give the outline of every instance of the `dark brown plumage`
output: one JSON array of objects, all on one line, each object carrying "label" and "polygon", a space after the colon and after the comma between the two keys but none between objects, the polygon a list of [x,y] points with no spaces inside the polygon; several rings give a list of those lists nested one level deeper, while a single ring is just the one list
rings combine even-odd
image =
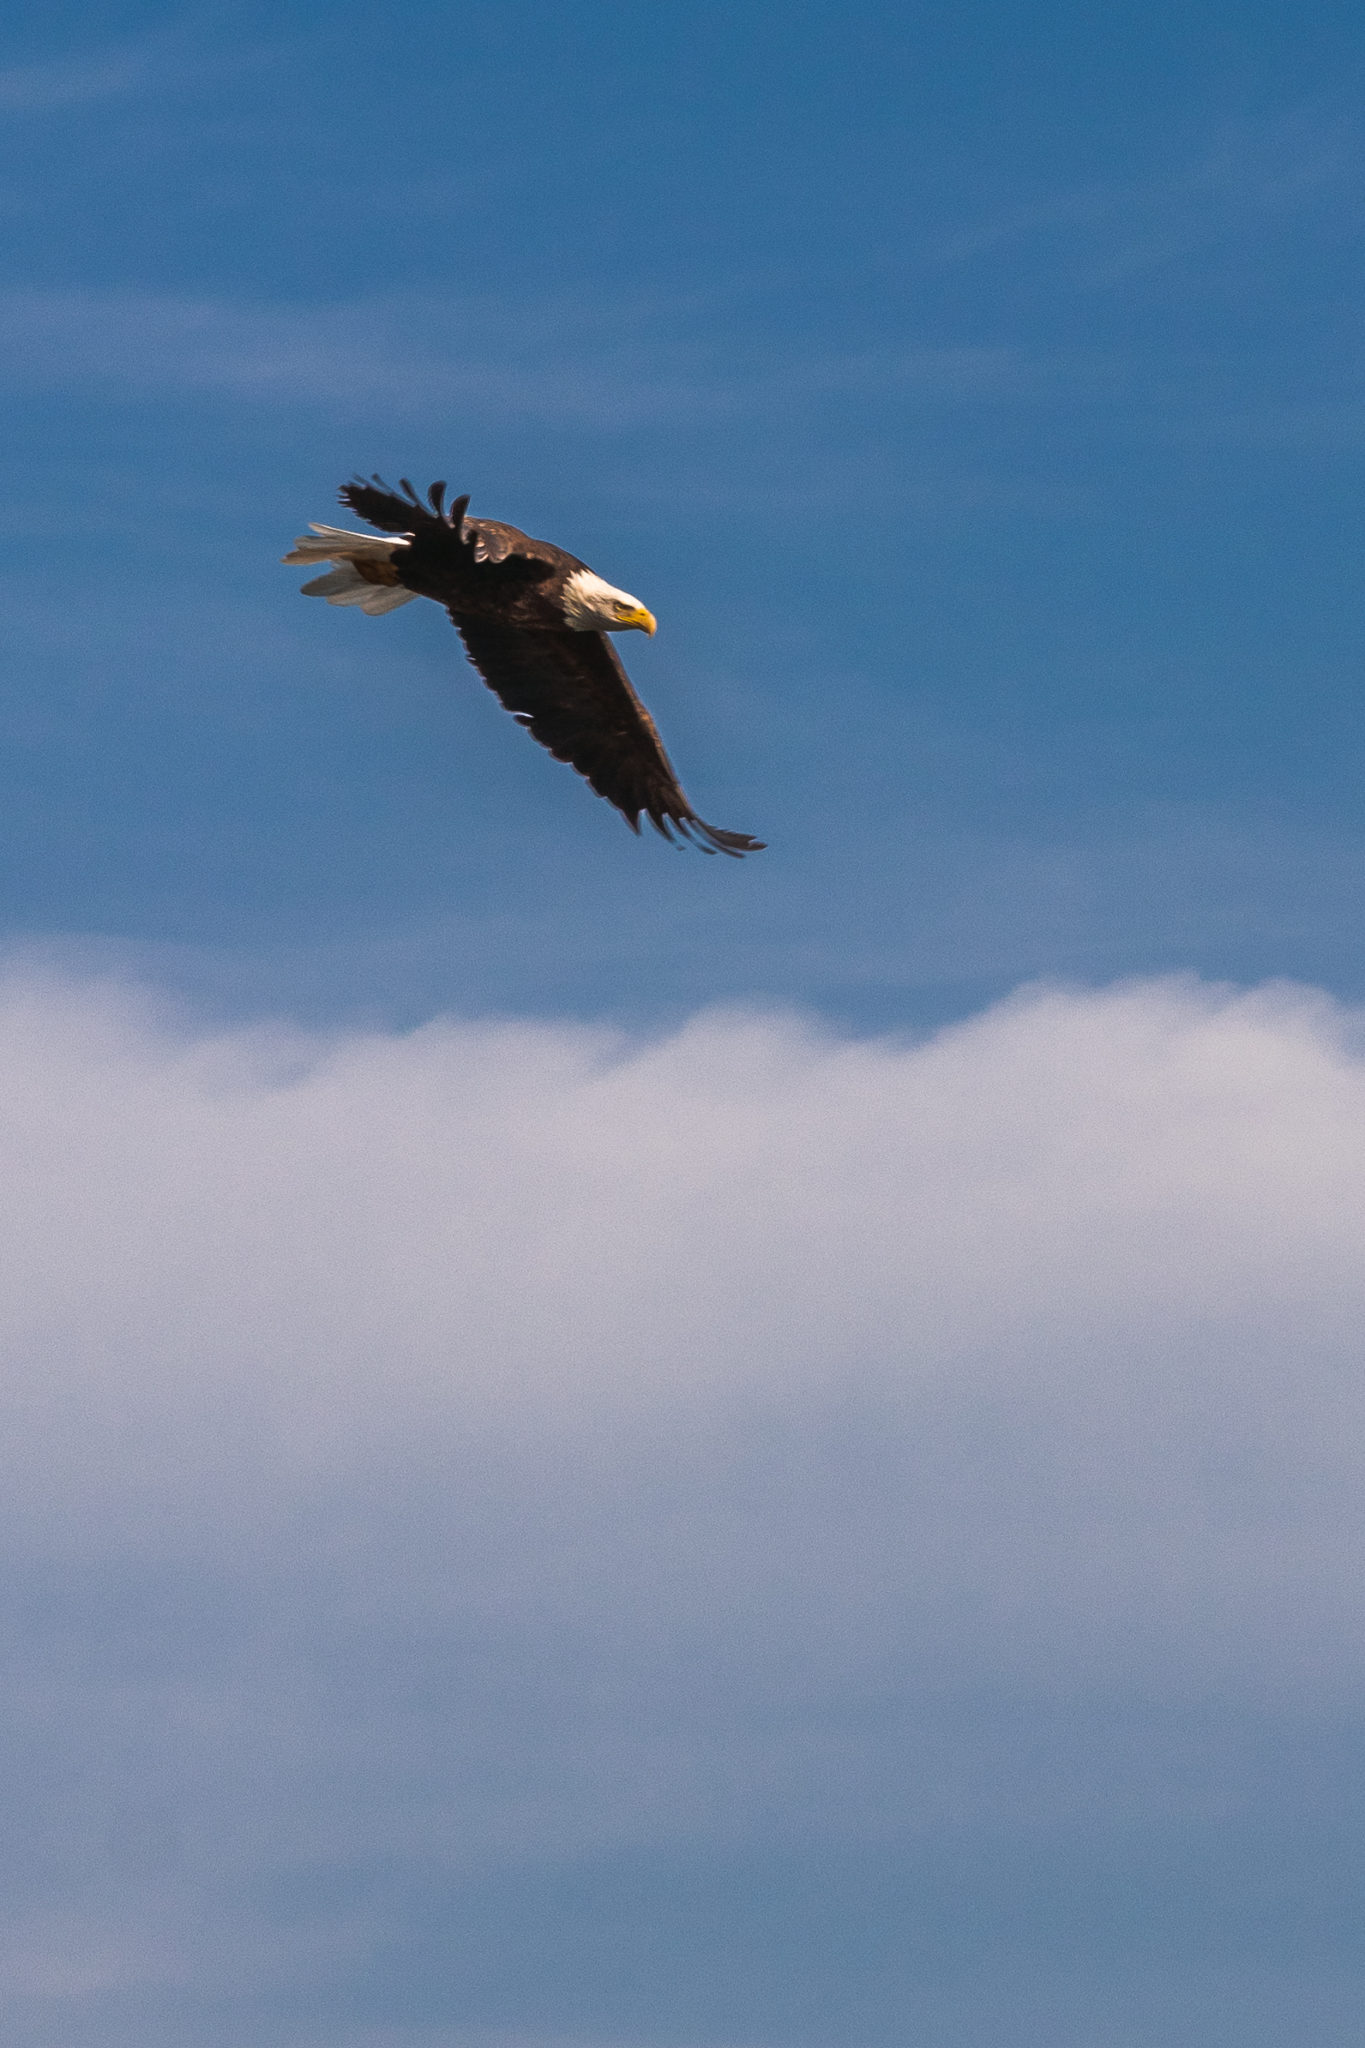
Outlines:
[{"label": "dark brown plumage", "polygon": [[652,633],[654,620],[637,602],[605,585],[578,558],[501,522],[468,517],[466,495],[443,510],[445,484],[433,484],[424,503],[405,479],[399,495],[377,478],[343,485],[340,500],[382,533],[397,536],[390,552],[375,538],[322,527],[299,542],[287,561],[333,561],[336,570],[304,590],[373,611],[392,609],[412,595],[428,597],[446,608],[476,669],[512,715],[556,758],[572,766],[639,831],[642,815],[666,838],[737,857],[761,848],[762,841],[707,825],[691,808],[651,718],[632,687],[608,634],[616,626],[638,625]]}]

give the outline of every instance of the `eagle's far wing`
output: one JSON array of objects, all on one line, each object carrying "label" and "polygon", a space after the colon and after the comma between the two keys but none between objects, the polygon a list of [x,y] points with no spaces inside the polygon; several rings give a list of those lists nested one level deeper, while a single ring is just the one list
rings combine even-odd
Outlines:
[{"label": "eagle's far wing", "polygon": [[[432,485],[426,504],[417,495],[409,481],[402,479],[402,493],[394,492],[379,476],[370,479],[356,478],[339,489],[338,496],[340,501],[383,532],[409,535],[440,520],[446,484]],[[460,513],[468,503],[467,496],[459,505]]]},{"label": "eagle's far wing", "polygon": [[340,488],[339,500],[383,532],[410,536],[416,551],[427,562],[437,566],[457,553],[467,558],[465,566],[473,564],[507,568],[511,578],[543,579],[560,566],[580,566],[574,558],[548,543],[536,541],[518,529],[503,522],[470,517],[467,513],[469,494],[460,495],[444,510],[445,482],[433,483],[424,502],[405,478],[397,493],[376,476],[370,480],[356,479]]},{"label": "eagle's far wing", "polygon": [[738,857],[764,844],[746,835],[710,827],[695,814],[684,793],[648,713],[638,698],[607,635],[589,631],[525,629],[451,610],[451,615],[473,664],[507,709],[556,758],[574,767],[597,793],[615,806],[637,833],[642,813],[665,838],[689,839],[703,849]]}]

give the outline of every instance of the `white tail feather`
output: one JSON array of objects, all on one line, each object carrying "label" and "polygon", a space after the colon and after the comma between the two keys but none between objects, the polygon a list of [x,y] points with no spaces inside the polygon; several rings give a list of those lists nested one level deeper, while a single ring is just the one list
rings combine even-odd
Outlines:
[{"label": "white tail feather", "polygon": [[331,598],[336,593],[353,589],[364,582],[351,565],[346,564],[301,586],[301,594]]},{"label": "white tail feather", "polygon": [[395,551],[410,546],[408,537],[359,533],[324,525],[312,524],[311,534],[298,537],[291,552],[281,559],[287,564],[305,564],[328,560],[339,562],[349,560],[387,560]]},{"label": "white tail feather", "polygon": [[348,560],[341,563],[326,575],[316,578],[301,587],[301,594],[324,598],[333,605],[358,607],[371,616],[382,615],[414,599],[418,594],[399,586],[377,585],[366,580]]},{"label": "white tail feather", "polygon": [[371,587],[371,594],[368,599],[362,600],[360,608],[369,616],[380,616],[416,599],[418,593],[401,587],[381,587]]}]

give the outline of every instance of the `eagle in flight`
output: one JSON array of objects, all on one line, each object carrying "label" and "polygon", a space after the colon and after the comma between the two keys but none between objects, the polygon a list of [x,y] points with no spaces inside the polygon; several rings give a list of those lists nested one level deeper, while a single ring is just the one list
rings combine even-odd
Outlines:
[{"label": "eagle in flight", "polygon": [[421,596],[444,605],[463,640],[469,659],[506,708],[554,757],[573,767],[639,831],[642,814],[665,838],[736,857],[761,849],[763,841],[705,824],[693,809],[608,635],[632,627],[653,635],[656,620],[637,599],[607,584],[574,555],[498,521],[469,517],[467,494],[443,509],[446,485],[433,484],[424,503],[405,478],[397,494],[376,478],[343,485],[339,499],[380,532],[367,534],[316,524],[282,560],[291,564],[332,563],[331,571],[302,586],[302,593],[378,616]]}]

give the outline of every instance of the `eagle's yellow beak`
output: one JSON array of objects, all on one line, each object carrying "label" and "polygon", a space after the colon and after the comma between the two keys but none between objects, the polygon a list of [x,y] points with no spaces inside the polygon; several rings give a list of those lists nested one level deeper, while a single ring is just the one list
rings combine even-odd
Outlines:
[{"label": "eagle's yellow beak", "polygon": [[643,605],[622,616],[622,626],[626,628],[638,628],[651,637],[655,634],[657,627],[656,619]]}]

